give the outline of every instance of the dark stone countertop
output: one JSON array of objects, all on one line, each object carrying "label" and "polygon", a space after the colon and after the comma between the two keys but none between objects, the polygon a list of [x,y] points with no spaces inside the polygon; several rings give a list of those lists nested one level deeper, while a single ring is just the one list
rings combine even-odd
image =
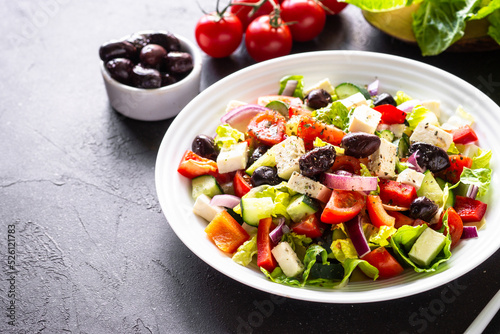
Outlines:
[{"label": "dark stone countertop", "polygon": [[[307,332],[366,333],[462,333],[500,287],[499,251],[472,271],[447,285],[410,297],[385,302],[347,305],[314,303],[274,297],[236,282],[206,265],[181,243],[164,217],[157,199],[154,180],[155,161],[160,142],[172,121],[142,122],[128,119],[113,111],[109,105],[99,70],[98,48],[103,42],[143,29],[164,29],[183,35],[194,41],[194,27],[201,14],[196,1],[98,1],[82,2],[62,0],[4,2],[1,16],[0,91],[0,249],[2,268],[0,333],[303,333]],[[500,52],[472,53],[447,53],[434,57],[422,57],[416,47],[398,41],[374,29],[364,21],[358,9],[351,7],[338,16],[328,18],[325,30],[315,41],[295,45],[293,52],[336,49],[367,50],[403,56],[437,66],[467,81],[500,103]],[[233,72],[254,63],[241,47],[232,57],[218,60],[204,56],[202,89]],[[9,270],[8,235],[14,235],[16,244],[14,281]],[[9,325],[9,292],[12,288],[15,295],[15,326]],[[500,320],[498,314],[488,328],[487,333],[499,332]],[[199,0],[205,10],[214,9],[215,0]],[[15,225],[15,232],[9,230],[9,225]]]}]

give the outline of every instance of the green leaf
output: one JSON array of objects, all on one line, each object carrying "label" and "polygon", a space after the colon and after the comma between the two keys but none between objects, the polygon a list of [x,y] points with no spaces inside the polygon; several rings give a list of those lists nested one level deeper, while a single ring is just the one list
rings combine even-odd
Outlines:
[{"label": "green leaf", "polygon": [[237,250],[232,257],[232,260],[237,263],[241,265],[246,266],[251,262],[254,255],[257,254],[257,235],[255,235],[250,239],[248,240],[240,246],[239,246]]},{"label": "green leaf", "polygon": [[[274,186],[264,185],[259,186],[251,189],[243,198],[257,198],[270,197],[273,201],[274,205],[272,215],[274,217],[280,216],[284,216],[286,219],[290,219],[290,217],[286,210],[287,207],[290,203],[291,198],[295,193],[287,187],[286,181],[283,181],[279,184]],[[235,212],[237,211],[233,209]]]},{"label": "green leaf", "polygon": [[492,171],[488,168],[470,169],[465,167],[462,172],[460,178],[460,182],[464,184],[475,185],[479,187],[477,197],[481,197],[488,191],[491,180],[491,175]]},{"label": "green leaf", "polygon": [[302,276],[303,276],[303,286],[305,285],[312,267],[316,262],[317,256],[321,256],[322,264],[329,264],[329,263],[327,259],[328,255],[326,250],[322,247],[318,245],[311,245],[307,250],[304,259],[304,265],[305,269]]},{"label": "green leaf", "polygon": [[472,16],[472,12],[479,0],[424,0],[417,11],[413,15],[413,21],[412,26],[415,37],[420,48],[423,56],[436,55],[445,50],[464,35],[465,23],[466,19]]},{"label": "green leaf", "polygon": [[236,129],[232,128],[229,124],[222,124],[217,127],[216,132],[217,134],[214,140],[216,144],[219,148],[226,148],[231,146],[241,141],[245,140],[245,135],[241,132]]},{"label": "green leaf", "polygon": [[411,3],[411,1],[403,0],[340,0],[353,5],[365,10],[372,12],[381,12],[390,11],[395,9],[402,8]]},{"label": "green leaf", "polygon": [[309,244],[311,244],[312,240],[312,239],[304,235],[291,232],[292,233],[288,233],[284,234],[281,240],[282,242],[285,241],[289,243],[292,248],[296,253],[300,260],[303,261],[306,254],[306,250]]},{"label": "green leaf", "polygon": [[373,233],[369,236],[368,241],[371,244],[373,244],[379,247],[383,247],[389,245],[389,243],[388,239],[395,233],[396,233],[397,229],[391,226],[381,226],[380,228],[376,228]]},{"label": "green leaf", "polygon": [[425,107],[420,105],[414,107],[413,112],[407,114],[407,118],[406,119],[408,123],[411,130],[414,130],[417,126],[420,123],[427,119],[428,119],[430,124],[435,125],[440,125],[435,123],[437,119],[434,113]]},{"label": "green leaf", "polygon": [[492,13],[488,18],[490,25],[488,29],[488,35],[492,37],[499,45],[500,43],[500,9],[498,9]]},{"label": "green leaf", "polygon": [[397,91],[395,98],[394,98],[397,105],[399,105],[410,100],[412,100],[412,98],[408,95],[402,91]]},{"label": "green leaf", "polygon": [[485,6],[481,6],[477,12],[471,18],[470,16],[470,20],[475,20],[482,19],[488,16],[498,9],[500,9],[500,0],[493,0],[491,1],[486,1],[488,2]]},{"label": "green leaf", "polygon": [[339,239],[333,240],[333,241],[330,247],[332,251],[333,256],[341,263],[345,261],[346,259],[351,258],[357,258],[358,256],[356,250],[353,245],[351,239],[347,238],[348,239]]},{"label": "green leaf", "polygon": [[472,164],[471,169],[488,168],[490,168],[490,162],[492,155],[492,154],[491,150],[483,150],[479,148],[478,155],[473,157],[472,160]]},{"label": "green leaf", "polygon": [[340,101],[335,101],[327,106],[313,111],[312,116],[317,119],[328,124],[332,124],[338,128],[344,130],[348,127],[349,123],[349,111]]},{"label": "green leaf", "polygon": [[296,80],[298,83],[293,94],[293,97],[298,97],[302,99],[303,99],[303,87],[304,89],[303,76],[301,75],[290,75],[284,77],[280,79],[280,89],[278,94],[281,95],[285,88],[288,81],[291,80]]}]

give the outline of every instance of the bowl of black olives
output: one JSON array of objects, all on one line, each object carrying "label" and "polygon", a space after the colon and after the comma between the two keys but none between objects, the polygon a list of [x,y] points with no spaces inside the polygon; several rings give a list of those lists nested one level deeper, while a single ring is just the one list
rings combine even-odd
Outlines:
[{"label": "bowl of black olives", "polygon": [[170,118],[176,116],[190,100],[199,93],[200,79],[202,60],[201,53],[193,43],[181,36],[164,31],[141,31],[124,37],[118,40],[114,40],[104,43],[99,50],[99,54],[101,61],[101,70],[110,104],[117,111],[130,118],[146,121],[156,121]]}]

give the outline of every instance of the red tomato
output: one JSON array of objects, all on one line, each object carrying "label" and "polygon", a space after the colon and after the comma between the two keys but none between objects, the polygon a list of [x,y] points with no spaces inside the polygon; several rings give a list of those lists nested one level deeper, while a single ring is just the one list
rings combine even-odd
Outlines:
[{"label": "red tomato", "polygon": [[382,201],[379,196],[367,195],[367,208],[371,223],[375,226],[380,228],[382,226],[395,226],[395,218],[387,213],[382,205]]},{"label": "red tomato", "polygon": [[292,225],[291,230],[296,233],[305,235],[310,238],[315,238],[320,237],[323,233],[323,228],[321,222],[316,214],[312,214],[307,216],[299,222]]},{"label": "red tomato", "polygon": [[359,193],[354,191],[338,190],[333,190],[332,194],[321,215],[321,221],[330,224],[336,224],[348,221],[357,215],[365,205],[365,197]]},{"label": "red tomato", "polygon": [[470,168],[472,165],[472,159],[468,157],[458,154],[460,155],[450,155],[449,157],[451,165],[443,171],[437,173],[438,176],[452,183],[456,183],[460,180],[460,176],[464,168],[465,167]]},{"label": "red tomato", "polygon": [[284,21],[291,24],[289,26],[292,34],[293,40],[301,42],[310,41],[320,34],[324,27],[326,20],[326,16],[325,11],[319,4],[312,0],[285,0],[281,5],[281,16]]},{"label": "red tomato", "polygon": [[297,127],[297,136],[303,139],[305,143],[306,149],[312,149],[314,141],[317,137],[326,142],[335,145],[340,145],[340,143],[345,134],[342,130],[339,129],[334,126],[314,119],[305,115],[302,115]]},{"label": "red tomato", "polygon": [[251,183],[251,179],[249,175],[244,172],[246,171],[242,170],[238,170],[235,175],[233,181],[233,185],[235,193],[236,196],[241,197],[243,196],[250,191],[252,187]]},{"label": "red tomato", "polygon": [[382,278],[388,278],[396,276],[402,273],[404,270],[403,268],[389,252],[383,247],[379,247],[362,257],[363,260],[365,260],[379,270],[379,276]]},{"label": "red tomato", "polygon": [[284,140],[286,128],[285,129],[286,119],[282,115],[277,112],[273,111],[265,111],[254,116],[251,120],[247,128],[248,135],[255,138],[262,143],[267,145],[272,146],[279,143]]},{"label": "red tomato", "polygon": [[361,168],[360,163],[360,161],[356,158],[349,156],[337,156],[333,165],[330,170],[333,171],[339,170],[343,170],[354,174],[360,175]]},{"label": "red tomato", "polygon": [[269,15],[265,15],[257,18],[250,23],[246,31],[245,44],[248,52],[252,58],[258,62],[278,57],[287,55],[291,52],[292,46],[292,37],[289,27],[279,22],[275,27],[271,24]]},{"label": "red tomato", "polygon": [[196,25],[195,32],[196,41],[201,49],[210,56],[216,58],[226,57],[233,53],[237,49],[241,42],[243,35],[243,27],[238,17],[231,13],[225,12],[222,17],[216,13],[206,14],[200,18]]},{"label": "red tomato", "polygon": [[189,150],[187,150],[184,154],[178,167],[177,171],[182,175],[186,177],[191,179],[203,175],[210,175],[214,176],[218,175],[218,171],[217,164],[215,161],[201,157],[195,153]]},{"label": "red tomato", "polygon": [[394,227],[397,229],[404,225],[414,226],[413,225],[415,220],[414,219],[409,217],[402,213],[397,211],[388,211],[387,213],[391,216],[395,218],[395,223]]},{"label": "red tomato", "polygon": [[376,110],[381,113],[381,122],[385,124],[403,124],[406,118],[406,112],[403,111],[390,104],[386,104],[384,105],[380,105],[373,108],[375,110]]},{"label": "red tomato", "polygon": [[455,211],[453,207],[449,207],[446,212],[448,213],[448,225],[450,233],[452,244],[451,242],[451,247],[453,247],[457,244],[460,239],[462,235],[463,229],[463,222],[461,218],[457,212]]},{"label": "red tomato", "polygon": [[[269,1],[262,4],[262,5],[253,15],[249,15],[253,8],[254,7],[243,5],[232,5],[229,7],[229,11],[237,16],[240,20],[243,26],[244,31],[252,21],[258,17],[264,15],[270,14],[273,10],[273,5]],[[232,4],[236,3],[255,4],[261,0],[232,0],[231,2]]]},{"label": "red tomato", "polygon": [[416,188],[411,185],[404,184],[400,182],[384,179],[380,179],[379,183],[380,191],[380,197],[384,204],[403,207],[409,207],[413,201],[417,196]]},{"label": "red tomato", "polygon": [[320,0],[321,4],[325,7],[326,7],[325,12],[328,15],[334,15],[340,13],[347,5],[348,4],[343,2],[339,2],[336,0]]},{"label": "red tomato", "polygon": [[265,268],[268,272],[272,272],[276,267],[277,263],[273,256],[271,251],[273,246],[269,234],[276,226],[272,223],[272,217],[267,217],[269,218],[261,219],[259,222],[257,234],[257,266]]}]

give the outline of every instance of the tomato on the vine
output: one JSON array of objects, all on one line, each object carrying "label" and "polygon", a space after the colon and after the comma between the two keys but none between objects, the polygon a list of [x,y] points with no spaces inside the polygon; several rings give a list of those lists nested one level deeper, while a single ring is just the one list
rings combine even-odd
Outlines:
[{"label": "tomato on the vine", "polygon": [[326,20],[325,10],[314,0],[284,0],[281,6],[281,17],[285,22],[289,23],[289,27],[292,34],[293,40],[303,42],[311,40],[320,34],[324,27]]},{"label": "tomato on the vine", "polygon": [[320,0],[320,1],[322,5],[323,6],[327,8],[325,11],[327,15],[335,15],[341,12],[348,4],[344,2],[340,2],[336,0]]},{"label": "tomato on the vine", "polygon": [[214,13],[206,14],[201,17],[197,23],[195,30],[195,34],[196,40],[200,48],[211,57],[218,58],[226,57],[233,53],[239,46],[243,37],[243,29],[242,24],[237,16],[228,12],[219,13],[214,11]]},{"label": "tomato on the vine", "polygon": [[259,8],[256,12],[251,15],[250,14],[254,7],[246,5],[240,5],[234,3],[254,4],[257,5],[260,0],[232,0],[230,5],[229,11],[237,16],[240,20],[243,26],[244,31],[252,21],[258,17],[264,15],[270,14],[273,10],[273,6],[270,1],[264,2]]},{"label": "tomato on the vine", "polygon": [[292,36],[289,28],[282,23],[280,19],[273,19],[272,21],[269,15],[264,15],[257,18],[250,23],[246,31],[245,44],[248,52],[252,58],[258,62],[290,54],[292,47]]}]

